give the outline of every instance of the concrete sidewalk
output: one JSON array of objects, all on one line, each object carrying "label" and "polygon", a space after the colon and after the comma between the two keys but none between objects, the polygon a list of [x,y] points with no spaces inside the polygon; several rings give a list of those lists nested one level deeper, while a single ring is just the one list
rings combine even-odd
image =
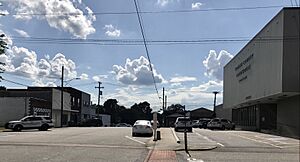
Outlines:
[{"label": "concrete sidewalk", "polygon": [[[147,145],[149,149],[160,150],[164,150],[183,151],[184,149],[184,137],[183,139],[184,133],[182,132],[183,133],[174,132],[174,128],[160,128],[159,130],[161,133],[161,140],[153,141],[152,139]],[[209,150],[217,148],[218,144],[215,142],[208,139],[204,137],[195,136],[195,134],[193,133],[188,133],[188,145],[188,150],[193,151]],[[177,143],[177,139],[180,140],[180,143]],[[192,143],[190,141],[197,141]]]}]

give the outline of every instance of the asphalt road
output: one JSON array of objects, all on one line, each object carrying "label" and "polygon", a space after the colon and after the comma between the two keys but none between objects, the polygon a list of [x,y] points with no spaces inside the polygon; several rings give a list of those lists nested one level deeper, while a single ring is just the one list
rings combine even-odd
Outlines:
[{"label": "asphalt road", "polygon": [[[256,132],[242,131],[213,131],[205,129],[194,129],[192,133],[188,133],[188,145],[194,148],[200,147],[203,148],[211,148],[208,146],[215,146],[215,149],[209,149],[205,151],[189,151],[191,156],[189,161],[220,162],[237,162],[241,161],[250,162],[281,162],[285,161],[295,162],[299,162],[299,140],[290,138],[283,137],[261,133]],[[178,133],[177,131],[177,135],[183,143],[183,133]],[[182,152],[177,152],[177,155],[183,156],[187,153],[180,151]]]},{"label": "asphalt road", "polygon": [[[47,131],[27,130],[20,132],[0,132],[0,161],[7,162],[66,162],[99,162],[104,161],[125,162],[129,161],[140,162],[161,157],[165,157],[176,156],[173,161],[186,161],[205,162],[210,161],[214,162],[225,161],[236,162],[234,161],[259,162],[280,162],[284,161],[299,162],[299,140],[277,136],[254,132],[242,131],[215,131],[200,129],[194,129],[193,133],[188,133],[188,142],[190,157],[183,151],[184,147],[183,136],[183,132],[176,132],[175,136],[178,136],[181,142],[177,143],[173,133],[173,128],[161,128],[161,139],[153,143],[153,137],[131,137],[131,128],[94,127],[88,128],[58,128]],[[152,149],[155,150],[152,155]]]},{"label": "asphalt road", "polygon": [[131,137],[131,128],[112,128],[106,127],[96,128],[93,127],[89,128],[59,128],[50,130],[45,132],[33,130],[27,130],[20,132],[0,132],[0,153],[1,161],[6,162],[37,162],[41,161],[60,162],[89,162],[114,161],[118,162],[131,161],[144,161],[144,160],[148,154],[147,142],[153,138],[147,137]]}]

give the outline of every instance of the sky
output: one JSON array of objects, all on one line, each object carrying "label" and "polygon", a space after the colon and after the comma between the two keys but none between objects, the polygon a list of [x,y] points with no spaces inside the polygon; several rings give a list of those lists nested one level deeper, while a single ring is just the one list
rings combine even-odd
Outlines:
[{"label": "sky", "polygon": [[145,48],[134,0],[0,0],[0,33],[6,35],[5,39],[9,47],[5,55],[0,55],[0,62],[5,62],[5,72],[1,76],[5,79],[0,82],[0,86],[4,86],[8,88],[26,88],[26,86],[60,86],[61,70],[63,64],[65,69],[64,86],[70,86],[91,94],[93,103],[97,103],[98,91],[95,87],[98,81],[102,82],[103,92],[101,99],[101,104],[108,99],[113,98],[117,99],[120,105],[129,107],[136,103],[145,101],[149,102],[154,110],[161,109],[164,86],[168,104],[183,104],[189,110],[201,107],[213,108],[214,91],[220,92],[217,96],[217,104],[221,104],[223,97],[223,67],[234,56],[284,7],[290,7],[300,4],[297,0],[208,0],[136,0],[147,47],[148,55]]}]

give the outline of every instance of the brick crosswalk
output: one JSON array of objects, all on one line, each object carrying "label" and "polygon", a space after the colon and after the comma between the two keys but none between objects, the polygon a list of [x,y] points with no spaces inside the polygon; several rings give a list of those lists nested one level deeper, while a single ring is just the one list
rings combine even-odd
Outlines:
[{"label": "brick crosswalk", "polygon": [[158,150],[152,150],[154,151],[150,152],[149,158],[145,161],[150,162],[177,162],[177,159],[175,151]]}]

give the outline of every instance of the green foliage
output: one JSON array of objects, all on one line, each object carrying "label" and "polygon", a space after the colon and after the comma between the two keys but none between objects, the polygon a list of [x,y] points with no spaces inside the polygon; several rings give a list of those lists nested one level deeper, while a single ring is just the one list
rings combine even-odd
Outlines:
[{"label": "green foliage", "polygon": [[100,106],[99,109],[99,113],[102,113],[111,115],[111,122],[116,124],[117,123],[125,123],[132,124],[137,120],[142,119],[147,120],[151,120],[152,118],[152,110],[149,103],[145,101],[138,104],[136,102],[131,108],[127,108],[123,106],[118,105],[118,101],[115,99],[108,99],[108,100],[104,102],[103,106]]},{"label": "green foliage", "polygon": [[[3,34],[1,34],[0,37],[0,55],[5,54],[5,51],[8,47],[7,46],[7,43],[2,39],[6,36]],[[4,69],[1,69],[0,67],[0,73],[3,73]],[[0,65],[5,65],[5,63],[1,62],[0,61]]]}]

